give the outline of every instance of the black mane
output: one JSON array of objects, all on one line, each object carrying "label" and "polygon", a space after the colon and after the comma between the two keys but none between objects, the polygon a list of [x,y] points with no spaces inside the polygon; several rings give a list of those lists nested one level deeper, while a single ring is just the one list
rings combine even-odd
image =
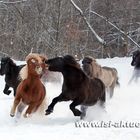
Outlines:
[{"label": "black mane", "polygon": [[80,64],[78,63],[77,62],[73,56],[69,55],[65,55],[63,58],[64,60],[64,64],[67,65],[80,69]]}]

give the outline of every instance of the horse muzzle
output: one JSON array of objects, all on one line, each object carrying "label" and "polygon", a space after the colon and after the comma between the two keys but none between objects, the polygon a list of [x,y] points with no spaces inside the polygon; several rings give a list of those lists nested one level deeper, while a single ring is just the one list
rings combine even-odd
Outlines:
[{"label": "horse muzzle", "polygon": [[136,64],[136,62],[132,61],[131,64],[131,66],[135,66]]},{"label": "horse muzzle", "polygon": [[43,70],[41,66],[37,66],[35,69],[35,71],[38,72],[36,73],[40,75],[41,74]]}]

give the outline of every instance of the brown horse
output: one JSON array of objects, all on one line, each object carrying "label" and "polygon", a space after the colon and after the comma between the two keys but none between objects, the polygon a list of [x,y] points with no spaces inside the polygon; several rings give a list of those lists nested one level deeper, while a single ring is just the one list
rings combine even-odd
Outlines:
[{"label": "brown horse", "polygon": [[110,97],[112,97],[114,92],[114,89],[116,85],[119,85],[118,78],[118,73],[116,69],[115,68],[107,67],[100,67],[102,66],[98,64],[95,59],[89,56],[88,56],[84,58],[82,62],[83,65],[82,66],[84,71],[89,77],[94,78],[94,77],[98,78],[103,81],[103,84],[104,82],[106,88],[109,92],[110,93]]},{"label": "brown horse", "polygon": [[21,114],[26,105],[28,105],[28,107],[24,115],[24,117],[28,117],[31,113],[36,111],[43,102],[43,101],[45,98],[45,96],[46,92],[45,87],[42,83],[40,79],[40,75],[41,75],[43,69],[42,68],[42,62],[39,57],[33,57],[30,55],[26,58],[27,62],[27,66],[28,70],[27,78],[22,81],[17,88],[16,94],[12,108],[10,114],[12,117],[16,114],[15,113],[17,107],[17,117],[20,117]]},{"label": "brown horse", "polygon": [[[101,106],[104,106],[105,98],[105,87],[103,83],[100,79],[94,78],[92,79],[87,76],[80,67],[80,66],[77,62],[74,57],[70,55],[67,55],[63,57],[57,57],[47,60],[46,63],[48,65],[48,69],[51,71],[54,71],[61,72],[63,76],[64,80],[63,79],[62,91],[60,95],[54,98],[46,111],[46,115],[47,115],[53,112],[53,109],[56,103],[64,101],[70,101],[71,99],[72,103],[70,104],[70,108],[74,115],[77,116],[81,116],[81,118],[85,117],[86,113],[86,110],[88,106],[91,106],[95,104],[100,100]],[[82,105],[81,111],[76,108],[75,107],[79,105]]]}]

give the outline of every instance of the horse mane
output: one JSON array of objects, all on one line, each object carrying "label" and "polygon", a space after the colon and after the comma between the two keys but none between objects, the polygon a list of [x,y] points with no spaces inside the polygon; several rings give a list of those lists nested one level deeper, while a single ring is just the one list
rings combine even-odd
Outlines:
[{"label": "horse mane", "polygon": [[83,59],[89,61],[90,61],[90,63],[86,63],[86,67],[85,65],[86,69],[85,68],[86,71],[84,72],[87,72],[87,75],[93,77],[91,78],[96,77],[97,77],[101,74],[102,70],[102,69],[101,65],[97,63],[96,59],[90,56],[87,56]]},{"label": "horse mane", "polygon": [[25,61],[27,62],[31,59],[35,59],[40,63],[42,63],[42,60],[40,56],[42,55],[35,53],[30,53],[27,57],[26,55]]},{"label": "horse mane", "polygon": [[20,70],[18,78],[19,80],[23,80],[27,79],[28,75],[28,66],[26,65]]},{"label": "horse mane", "polygon": [[0,60],[2,61],[6,61],[10,64],[14,66],[16,66],[16,63],[13,61],[15,60],[13,60],[9,57],[4,57]]},{"label": "horse mane", "polygon": [[79,69],[81,69],[80,66],[79,62],[78,64],[74,57],[70,55],[67,55],[63,57],[64,59],[65,65],[73,67]]}]

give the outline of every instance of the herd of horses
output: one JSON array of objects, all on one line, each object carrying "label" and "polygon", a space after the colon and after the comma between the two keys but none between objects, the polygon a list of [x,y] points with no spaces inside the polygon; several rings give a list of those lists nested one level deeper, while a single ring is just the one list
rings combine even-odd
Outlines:
[{"label": "herd of horses", "polygon": [[[87,56],[83,58],[82,63],[82,68],[79,63],[72,55],[66,55],[62,57],[56,57],[49,59],[46,56],[35,53],[31,53],[25,58],[26,64],[22,65],[16,65],[13,60],[9,57],[2,57],[1,62],[0,75],[5,75],[5,87],[3,91],[5,95],[9,95],[12,91],[8,89],[12,86],[14,94],[14,99],[12,107],[10,112],[10,116],[19,118],[27,105],[27,108],[23,116],[26,117],[30,116],[32,113],[37,111],[39,107],[43,106],[47,97],[46,92],[45,83],[49,77],[46,75],[55,75],[55,77],[61,77],[60,74],[61,73],[63,77],[62,91],[59,96],[55,97],[47,108],[45,114],[47,115],[53,112],[54,107],[58,102],[67,101],[72,101],[69,107],[72,112],[73,112],[74,116],[79,116],[82,120],[86,115],[86,111],[88,107],[94,105],[99,102],[101,107],[105,108],[106,94],[108,92],[111,99],[113,97],[114,89],[119,84],[118,77],[118,73],[115,68],[107,67],[103,67],[97,63],[97,62],[93,57]],[[133,55],[131,65],[134,66],[134,72],[130,81],[130,82],[137,77],[140,76],[139,72],[140,64],[140,52],[138,49]],[[81,109],[75,108],[80,104]],[[55,73],[59,73],[56,76]]]}]

